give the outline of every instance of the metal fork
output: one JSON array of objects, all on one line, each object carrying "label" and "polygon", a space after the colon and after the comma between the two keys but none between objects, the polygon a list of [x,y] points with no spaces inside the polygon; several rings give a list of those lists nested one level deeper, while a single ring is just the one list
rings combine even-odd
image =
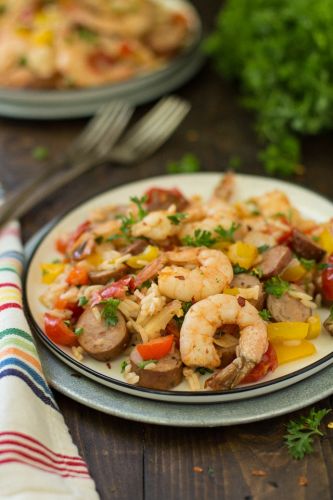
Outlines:
[{"label": "metal fork", "polygon": [[27,185],[14,191],[5,197],[0,208],[0,226],[10,218],[17,217],[24,213],[23,206],[29,206],[29,200],[33,199],[37,189],[53,175],[66,166],[68,168],[69,164],[74,164],[73,170],[80,166],[94,163],[98,157],[98,146],[105,143],[111,147],[116,143],[129,121],[133,113],[134,108],[122,102],[113,102],[100,109],[77,138],[67,150],[67,151],[45,169]]},{"label": "metal fork", "polygon": [[[161,100],[157,105],[130,129],[116,147],[107,143],[107,141],[101,141],[94,149],[95,156],[94,161],[88,161],[75,166],[68,170],[56,175],[32,194],[29,199],[25,199],[20,205],[15,207],[10,215],[11,218],[18,217],[26,212],[59,188],[98,164],[104,163],[108,161],[112,161],[121,164],[130,164],[137,160],[141,160],[152,154],[156,150],[168,139],[190,110],[190,106],[188,102],[182,99],[172,96]],[[0,207],[0,225],[5,221],[2,215],[2,207]]]}]

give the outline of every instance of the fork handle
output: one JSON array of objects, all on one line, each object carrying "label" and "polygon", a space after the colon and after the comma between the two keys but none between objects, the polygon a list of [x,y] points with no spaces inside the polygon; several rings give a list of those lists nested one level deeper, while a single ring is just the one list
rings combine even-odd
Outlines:
[{"label": "fork handle", "polygon": [[66,184],[91,168],[103,162],[103,157],[96,157],[94,161],[81,162],[68,170],[57,174],[45,183],[44,181],[50,177],[50,170],[44,172],[28,185],[22,189],[18,190],[8,197],[0,208],[0,226],[9,220],[20,217],[59,188]]}]

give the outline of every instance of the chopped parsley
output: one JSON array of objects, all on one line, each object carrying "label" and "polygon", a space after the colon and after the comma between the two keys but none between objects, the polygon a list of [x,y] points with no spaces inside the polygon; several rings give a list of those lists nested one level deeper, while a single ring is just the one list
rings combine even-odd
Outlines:
[{"label": "chopped parsley", "polygon": [[234,242],[234,234],[237,229],[239,229],[240,225],[233,222],[232,223],[229,229],[224,229],[221,225],[217,226],[214,230],[219,236],[222,241],[227,241]]},{"label": "chopped parsley", "polygon": [[148,279],[149,280],[144,281],[140,287],[139,286],[140,290],[144,288],[148,288],[146,289],[150,288],[151,284],[153,283],[153,281]]},{"label": "chopped parsley", "polygon": [[93,31],[87,28],[82,26],[78,26],[76,30],[80,38],[85,41],[89,43],[95,43],[97,40],[97,34]]},{"label": "chopped parsley", "polygon": [[101,314],[107,325],[108,326],[115,326],[118,322],[117,310],[120,303],[120,299],[115,299],[111,298],[100,302],[103,306],[102,312]]},{"label": "chopped parsley", "polygon": [[69,327],[71,327],[71,321],[69,320],[64,320],[64,324]]},{"label": "chopped parsley", "polygon": [[32,150],[32,154],[33,158],[39,161],[41,161],[46,160],[49,156],[49,151],[47,147],[41,146],[37,146]]},{"label": "chopped parsley", "polygon": [[310,259],[300,258],[299,260],[303,267],[308,271],[310,271],[315,268],[316,264],[316,262],[314,259]]},{"label": "chopped parsley", "polygon": [[290,288],[290,283],[287,282],[278,277],[275,276],[266,281],[265,285],[264,283],[264,288],[267,293],[276,297],[279,298]]},{"label": "chopped parsley", "polygon": [[322,419],[332,410],[328,409],[323,409],[317,410],[312,408],[308,416],[302,416],[295,420],[290,420],[287,426],[287,432],[284,436],[285,443],[292,458],[299,460],[304,458],[305,454],[309,454],[313,452],[313,437],[317,436],[321,437],[325,434],[320,430],[320,426]]},{"label": "chopped parsley", "polygon": [[179,225],[181,221],[187,217],[187,214],[183,213],[175,213],[171,215],[168,215],[167,217],[171,222],[171,223],[175,225]]},{"label": "chopped parsley", "polygon": [[253,268],[250,273],[252,275],[260,279],[261,277],[262,279],[263,273],[262,269],[258,268]]},{"label": "chopped parsley", "polygon": [[179,161],[170,162],[167,166],[167,171],[169,174],[186,173],[192,173],[201,170],[201,165],[199,160],[194,154],[188,153],[183,156]]},{"label": "chopped parsley", "polygon": [[143,369],[148,365],[152,363],[156,364],[157,362],[157,360],[151,359],[150,360],[146,360],[139,363],[138,366],[141,369]]},{"label": "chopped parsley", "polygon": [[234,264],[236,265],[233,265],[233,270],[234,274],[236,274],[247,273],[247,269],[242,267],[238,264]]},{"label": "chopped parsley", "polygon": [[323,270],[328,268],[332,268],[333,266],[333,264],[327,263],[321,263],[317,264],[317,266],[318,271],[319,270]]},{"label": "chopped parsley", "polygon": [[265,252],[266,251],[270,248],[270,246],[266,244],[260,246],[259,245],[258,250],[260,254]]},{"label": "chopped parsley", "polygon": [[18,64],[20,67],[24,67],[27,66],[28,61],[26,56],[21,56],[18,60]]},{"label": "chopped parsley", "polygon": [[128,364],[129,363],[125,360],[123,360],[120,366],[121,366],[121,373],[124,373],[125,371],[125,369]]},{"label": "chopped parsley", "polygon": [[74,331],[74,333],[76,336],[80,336],[84,331],[84,328],[82,327],[78,328],[77,327]]},{"label": "chopped parsley", "polygon": [[266,309],[261,309],[263,310],[259,311],[259,314],[264,321],[269,321],[272,317],[270,312]]},{"label": "chopped parsley", "polygon": [[139,221],[143,219],[147,214],[148,212],[143,208],[143,204],[147,202],[147,197],[145,194],[144,196],[140,198],[136,197],[131,197],[130,199],[138,208],[138,219]]},{"label": "chopped parsley", "polygon": [[193,304],[192,302],[183,302],[182,305],[183,314],[181,317],[175,316],[174,317],[175,321],[180,329],[182,325],[185,317],[188,311]]},{"label": "chopped parsley", "polygon": [[208,368],[202,367],[197,367],[195,370],[196,373],[197,371],[200,375],[204,375],[213,373],[213,370]]},{"label": "chopped parsley", "polygon": [[194,233],[194,236],[187,236],[182,239],[182,242],[184,245],[196,247],[204,246],[209,247],[213,245],[217,242],[217,239],[213,237],[211,232],[206,230],[196,229]]},{"label": "chopped parsley", "polygon": [[82,307],[86,305],[88,302],[88,300],[86,296],[82,296],[80,297],[79,297],[78,301],[78,305]]}]

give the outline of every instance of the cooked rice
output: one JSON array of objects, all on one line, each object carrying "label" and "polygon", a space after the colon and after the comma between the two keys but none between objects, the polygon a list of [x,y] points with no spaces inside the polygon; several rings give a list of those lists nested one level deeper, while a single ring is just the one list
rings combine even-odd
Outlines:
[{"label": "cooked rice", "polygon": [[81,362],[84,358],[85,351],[84,350],[81,346],[75,347],[77,346],[73,346],[71,350],[72,350],[72,354],[74,355],[75,359]]},{"label": "cooked rice", "polygon": [[132,372],[128,372],[127,374],[126,372],[124,377],[127,383],[134,385],[139,382],[139,377],[136,373]]},{"label": "cooked rice", "polygon": [[127,298],[120,302],[118,308],[125,317],[127,319],[133,318],[136,319],[139,313],[140,307],[136,302],[128,298]]},{"label": "cooked rice", "polygon": [[288,290],[288,294],[292,297],[296,298],[297,299],[309,301],[312,301],[312,296],[304,292],[297,290],[293,289],[289,289],[291,290]]},{"label": "cooked rice", "polygon": [[83,296],[87,298],[87,300],[90,300],[91,296],[92,298],[93,293],[97,292],[105,287],[102,285],[90,285],[88,286],[84,286],[80,287],[78,295],[78,298],[83,297]]},{"label": "cooked rice", "polygon": [[135,321],[133,319],[129,319],[127,323],[127,326],[131,332],[138,333],[140,336],[143,344],[149,341],[149,337],[144,328]]},{"label": "cooked rice", "polygon": [[175,300],[166,305],[162,310],[151,318],[143,325],[145,333],[149,340],[156,338],[160,336],[161,331],[165,330],[166,327],[173,317],[178,312],[181,307],[181,301]]},{"label": "cooked rice", "polygon": [[94,306],[93,308],[92,306],[92,311],[95,318],[99,323],[101,320],[101,314],[98,308],[99,307]]},{"label": "cooked rice", "polygon": [[317,307],[321,307],[322,303],[322,295],[319,293],[317,293],[314,300],[317,306]]},{"label": "cooked rice", "polygon": [[162,310],[166,303],[166,298],[160,294],[158,286],[153,282],[148,290],[147,289],[147,294],[141,299],[140,310],[137,320],[139,324],[144,324],[148,319]]},{"label": "cooked rice", "polygon": [[198,374],[191,368],[184,368],[183,370],[183,374],[189,386],[191,391],[197,391],[201,390],[200,380]]},{"label": "cooked rice", "polygon": [[259,292],[260,288],[259,285],[254,285],[256,286],[245,288],[238,288],[238,295],[239,295],[245,299],[249,300],[252,299],[257,300],[259,296]]},{"label": "cooked rice", "polygon": [[74,303],[75,302],[78,300],[79,290],[78,288],[73,286],[74,287],[71,287],[63,293],[60,296],[61,299],[66,301]]},{"label": "cooked rice", "polygon": [[144,366],[144,370],[154,369],[157,366],[155,362],[151,362],[149,363]]}]

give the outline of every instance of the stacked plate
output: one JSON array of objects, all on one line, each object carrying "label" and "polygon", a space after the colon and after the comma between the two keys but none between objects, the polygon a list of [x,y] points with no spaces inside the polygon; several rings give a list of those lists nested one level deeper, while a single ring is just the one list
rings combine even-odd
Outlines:
[{"label": "stacked plate", "polygon": [[20,90],[0,89],[0,115],[16,118],[37,119],[50,119],[77,118],[91,115],[103,104],[112,100],[123,100],[135,105],[141,104],[153,100],[174,90],[190,79],[199,69],[203,63],[204,57],[201,51],[202,27],[199,15],[192,5],[183,0],[157,0],[173,8],[183,9],[189,13],[193,26],[187,43],[180,54],[165,66],[155,71],[128,80],[120,83],[80,90]]}]

